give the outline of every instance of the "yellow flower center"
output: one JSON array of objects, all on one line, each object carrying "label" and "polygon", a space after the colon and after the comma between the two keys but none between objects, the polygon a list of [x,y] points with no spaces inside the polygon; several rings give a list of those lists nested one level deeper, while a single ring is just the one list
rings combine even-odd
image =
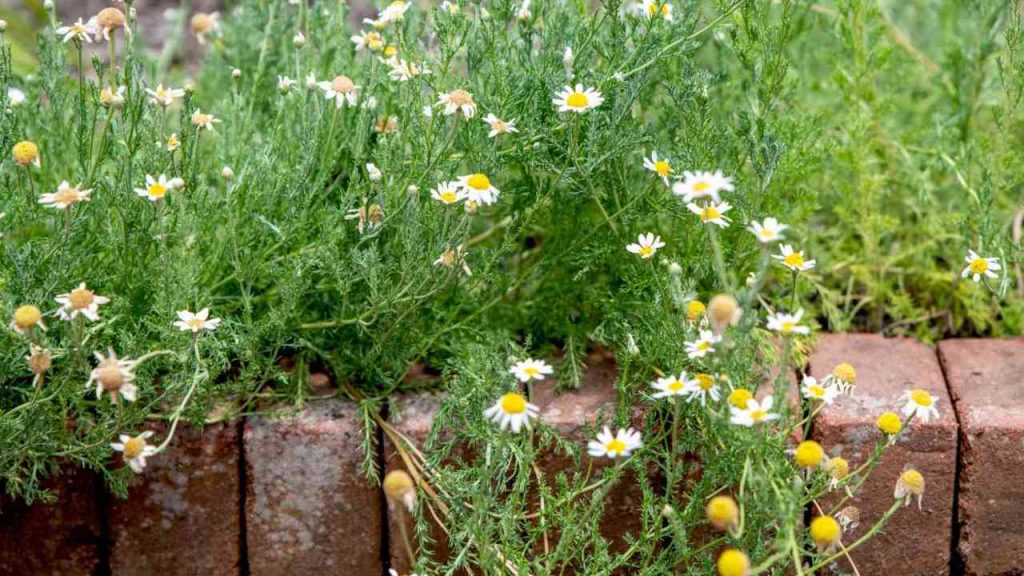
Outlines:
[{"label": "yellow flower center", "polygon": [[762,421],[767,415],[767,411],[763,409],[759,409],[751,411],[750,416],[751,420],[756,423]]},{"label": "yellow flower center", "polygon": [[657,3],[652,2],[648,7],[648,12],[649,16],[655,16],[660,12],[660,16],[666,17],[668,16],[669,10],[668,4],[663,4],[659,7]]},{"label": "yellow flower center", "polygon": [[794,329],[797,324],[791,321],[786,321],[781,324],[781,332],[785,334],[791,333]]},{"label": "yellow flower center", "polygon": [[684,389],[684,383],[677,379],[673,381],[667,386],[668,390],[674,392],[678,392]]},{"label": "yellow flower center", "polygon": [[970,271],[975,274],[982,274],[986,272],[989,268],[988,261],[983,258],[976,258],[970,262],[969,267]]},{"label": "yellow flower center", "polygon": [[793,252],[784,258],[783,262],[788,266],[794,268],[798,268],[804,265],[804,258],[801,252]]},{"label": "yellow flower center", "polygon": [[709,341],[703,340],[698,343],[696,347],[697,349],[702,351],[706,351],[712,348],[712,344]]},{"label": "yellow flower center", "polygon": [[810,527],[810,534],[812,539],[816,543],[823,546],[828,546],[833,544],[838,541],[841,536],[841,528],[838,522],[830,516],[819,516],[812,521]]},{"label": "yellow flower center", "polygon": [[589,102],[587,95],[581,92],[573,92],[566,100],[567,105],[572,108],[583,108],[587,106]]},{"label": "yellow flower center", "polygon": [[838,480],[844,480],[849,474],[849,463],[846,459],[838,457],[830,458],[828,464],[829,471],[833,479]]},{"label": "yellow flower center", "polygon": [[114,359],[108,359],[103,361],[97,369],[96,377],[105,391],[110,392],[120,390],[125,382],[124,375]]},{"label": "yellow flower center", "polygon": [[697,181],[693,186],[694,192],[701,193],[706,191],[711,188],[711,184],[705,181]]},{"label": "yellow flower center", "polygon": [[717,563],[717,571],[720,576],[747,576],[750,569],[750,561],[748,556],[740,550],[732,549],[726,549],[719,557]]},{"label": "yellow flower center", "polygon": [[79,191],[73,188],[65,188],[58,191],[54,196],[55,202],[67,205],[73,204],[79,200]]},{"label": "yellow flower center", "polygon": [[507,131],[508,126],[507,122],[500,120],[496,120],[492,125],[493,130],[499,133],[503,133]]},{"label": "yellow flower center", "polygon": [[196,330],[201,329],[205,326],[205,321],[201,319],[197,318],[193,318],[189,320],[188,319],[187,324],[190,328]]},{"label": "yellow flower center", "polygon": [[533,366],[529,366],[529,367],[524,368],[523,372],[528,376],[532,377],[536,376],[539,372],[537,368]]},{"label": "yellow flower center", "polygon": [[466,181],[468,186],[476,190],[486,190],[490,189],[491,185],[489,178],[486,175],[479,173],[470,176]]},{"label": "yellow flower center", "polygon": [[124,442],[124,447],[123,454],[126,459],[132,459],[141,455],[146,444],[144,439],[140,437],[134,437]]},{"label": "yellow flower center", "polygon": [[448,102],[457,106],[472,105],[473,103],[472,95],[466,91],[461,89],[457,89],[448,94]]},{"label": "yellow flower center", "polygon": [[516,393],[507,393],[501,397],[500,403],[502,411],[509,414],[522,414],[526,412],[527,408],[527,400],[523,395]]},{"label": "yellow flower center", "polygon": [[888,435],[897,435],[902,429],[902,422],[897,414],[892,412],[887,412],[880,415],[877,421],[878,428]]},{"label": "yellow flower center", "polygon": [[820,386],[816,385],[812,385],[808,387],[808,389],[812,396],[819,398],[824,397],[826,393],[824,388]]},{"label": "yellow flower center", "polygon": [[30,305],[25,305],[17,308],[14,313],[13,318],[14,325],[23,330],[34,327],[41,319],[41,312],[38,307]]},{"label": "yellow flower center", "polygon": [[125,22],[125,14],[118,9],[110,7],[102,10],[96,15],[97,21],[101,28],[108,29],[116,29],[124,26]]},{"label": "yellow flower center", "polygon": [[708,206],[702,211],[701,218],[702,222],[718,219],[721,215],[717,208],[712,206]]},{"label": "yellow flower center", "polygon": [[738,518],[738,507],[735,501],[729,496],[716,496],[709,501],[706,508],[706,517],[713,526],[719,529],[723,529],[729,526],[737,524]]},{"label": "yellow flower center", "polygon": [[692,300],[687,305],[687,310],[686,312],[688,320],[695,321],[706,312],[706,306],[698,300]]},{"label": "yellow flower center", "polygon": [[147,192],[150,197],[159,199],[164,197],[167,191],[167,187],[163,184],[159,182],[154,182],[147,187]]},{"label": "yellow flower center", "polygon": [[853,383],[856,381],[856,372],[853,366],[847,363],[841,363],[834,367],[832,374],[834,377],[844,382]]},{"label": "yellow flower center", "polygon": [[771,230],[766,228],[762,228],[759,233],[759,236],[766,239],[774,237],[775,233]]},{"label": "yellow flower center", "polygon": [[94,301],[95,296],[94,292],[85,288],[76,288],[69,293],[68,300],[71,306],[76,309],[84,309],[89,307]]},{"label": "yellow flower center", "polygon": [[446,189],[439,194],[439,198],[446,204],[450,204],[454,203],[457,199],[457,192],[451,189]]},{"label": "yellow flower center", "polygon": [[654,163],[654,171],[659,175],[663,177],[667,177],[671,171],[671,167],[669,162],[665,160],[659,160]]},{"label": "yellow flower center", "polygon": [[12,155],[15,162],[21,166],[25,166],[33,162],[38,158],[39,152],[37,145],[30,141],[23,141],[16,144],[12,150]]},{"label": "yellow flower center", "polygon": [[931,407],[933,400],[930,394],[923,390],[916,389],[911,392],[910,396],[913,402],[921,406],[926,407]]},{"label": "yellow flower center", "polygon": [[733,406],[739,409],[745,409],[749,400],[753,399],[753,394],[748,390],[741,388],[737,388],[731,392],[728,398],[728,402]]},{"label": "yellow flower center", "polygon": [[923,475],[916,470],[911,469],[903,472],[899,478],[899,482],[907,492],[917,495],[924,493],[925,481]]},{"label": "yellow flower center", "polygon": [[619,455],[623,454],[626,449],[626,444],[622,441],[616,438],[607,443],[605,447],[606,452],[610,454],[614,454]]},{"label": "yellow flower center", "polygon": [[709,374],[704,373],[696,374],[697,381],[700,388],[705,391],[712,389],[714,385],[714,381],[713,377]]},{"label": "yellow flower center", "polygon": [[339,75],[332,80],[332,88],[336,93],[346,94],[350,92],[354,89],[354,82],[348,77],[344,75]]},{"label": "yellow flower center", "polygon": [[194,14],[191,20],[191,28],[194,34],[204,34],[209,32],[214,28],[215,22],[214,18],[210,14],[200,12],[195,14]]},{"label": "yellow flower center", "polygon": [[642,256],[649,256],[653,254],[654,250],[652,246],[642,246],[639,251],[639,255]]},{"label": "yellow flower center", "polygon": [[794,460],[799,467],[804,468],[812,468],[820,465],[825,456],[824,451],[821,445],[814,441],[804,441],[799,444],[794,455]]},{"label": "yellow flower center", "polygon": [[371,50],[376,51],[380,50],[383,46],[383,42],[382,38],[379,33],[374,32],[367,36],[365,43]]}]

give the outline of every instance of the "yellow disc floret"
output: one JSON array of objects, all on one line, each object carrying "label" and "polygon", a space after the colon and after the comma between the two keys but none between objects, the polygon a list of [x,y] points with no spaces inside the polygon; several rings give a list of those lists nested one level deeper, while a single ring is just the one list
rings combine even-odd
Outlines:
[{"label": "yellow disc floret", "polygon": [[747,576],[750,571],[750,561],[748,556],[742,551],[735,549],[726,549],[719,557],[717,563],[717,571],[720,576]]},{"label": "yellow disc floret", "polygon": [[502,396],[500,402],[502,410],[506,413],[511,414],[521,414],[526,412],[527,408],[527,400],[523,395],[516,393],[507,393]]},{"label": "yellow disc floret", "polygon": [[825,454],[824,450],[820,444],[812,440],[808,440],[800,443],[797,447],[794,454],[794,460],[797,465],[802,468],[815,468],[819,466],[825,458]]},{"label": "yellow disc floret", "polygon": [[898,435],[902,429],[902,422],[899,416],[893,412],[885,412],[878,417],[877,422],[878,428],[885,433],[891,435]]},{"label": "yellow disc floret", "polygon": [[753,398],[753,394],[748,390],[742,388],[738,388],[729,393],[728,400],[729,404],[739,409],[746,409],[748,402]]},{"label": "yellow disc floret", "polygon": [[810,528],[810,535],[812,540],[821,548],[827,548],[837,543],[842,535],[842,530],[839,522],[830,516],[820,516],[811,521]]},{"label": "yellow disc floret", "polygon": [[39,157],[39,149],[35,143],[26,140],[16,143],[12,150],[12,156],[16,164],[23,166],[27,166],[37,161]]},{"label": "yellow disc floret", "polygon": [[852,384],[856,382],[856,372],[853,366],[848,363],[840,363],[833,368],[832,376],[839,380]]},{"label": "yellow disc floret", "polygon": [[705,304],[698,300],[692,300],[687,304],[686,313],[687,319],[692,322],[696,322],[698,320],[705,314],[706,310]]},{"label": "yellow disc floret", "polygon": [[13,316],[13,323],[19,330],[26,330],[35,326],[41,321],[42,315],[38,307],[31,305],[23,305],[16,309]]},{"label": "yellow disc floret", "polygon": [[738,506],[734,499],[728,496],[714,496],[708,503],[706,507],[706,516],[709,523],[718,530],[724,530],[734,527],[738,524],[739,516]]}]

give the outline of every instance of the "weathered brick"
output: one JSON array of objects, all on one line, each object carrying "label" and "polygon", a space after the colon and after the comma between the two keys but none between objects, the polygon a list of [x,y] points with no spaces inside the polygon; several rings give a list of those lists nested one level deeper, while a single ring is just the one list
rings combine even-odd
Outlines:
[{"label": "weathered brick", "polygon": [[279,575],[296,576],[330,574],[373,575],[382,574],[382,541],[381,497],[379,487],[370,483],[363,474],[362,423],[355,405],[339,399],[312,401],[299,413],[282,418],[256,417],[247,421],[244,434],[247,480],[246,523],[250,573],[254,576]]},{"label": "weathered brick", "polygon": [[[148,460],[145,472],[137,477],[129,488],[127,500],[111,496],[108,509],[111,572],[119,576],[146,575],[238,574],[241,557],[239,453],[238,423],[209,425],[201,430],[181,426],[165,452]],[[161,441],[168,428],[163,424],[150,427]]]},{"label": "weathered brick", "polygon": [[1021,574],[1024,570],[1024,483],[1020,478],[1024,463],[1024,340],[992,340],[967,339],[944,341],[939,346],[940,356],[960,422],[961,441],[959,483],[959,513],[960,537],[958,548],[965,573],[969,575]]},{"label": "weathered brick", "polygon": [[[895,483],[906,465],[913,465],[927,479],[922,511],[915,505],[898,511],[891,519],[884,532],[850,553],[862,574],[897,574],[901,576],[935,576],[949,574],[957,443],[957,423],[936,354],[931,348],[914,340],[863,334],[823,335],[809,361],[811,374],[820,379],[828,375],[837,363],[848,362],[858,371],[854,397],[843,396],[818,416],[812,433],[830,455],[846,457],[854,468],[867,460],[881,434],[876,425],[877,416],[886,411],[898,411],[900,397],[907,389],[922,388],[937,398],[941,417],[926,424],[915,422],[884,455],[870,479],[850,503],[860,508],[860,526],[843,537],[847,543],[859,538],[892,506]],[[828,507],[832,500],[826,498],[822,505]]]},{"label": "weathered brick", "polygon": [[97,501],[100,481],[92,472],[70,467],[62,470],[62,475],[47,480],[45,486],[54,493],[56,500],[50,503],[37,502],[30,506],[6,496],[0,496],[0,575],[22,576],[27,575],[91,576],[100,567],[101,513]]}]

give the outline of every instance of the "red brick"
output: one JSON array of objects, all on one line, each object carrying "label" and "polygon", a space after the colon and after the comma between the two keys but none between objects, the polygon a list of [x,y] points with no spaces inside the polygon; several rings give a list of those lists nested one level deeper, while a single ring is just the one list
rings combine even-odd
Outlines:
[{"label": "red brick", "polygon": [[254,576],[282,575],[295,576],[330,574],[375,575],[382,573],[381,526],[381,497],[379,487],[370,483],[363,474],[362,423],[356,405],[338,399],[312,401],[299,413],[279,418],[257,417],[247,421],[244,434],[247,480],[246,523],[250,573]]},{"label": "red brick", "polygon": [[[129,488],[127,500],[111,496],[108,511],[111,572],[119,576],[146,575],[238,574],[241,555],[239,459],[238,423],[210,425],[201,430],[181,426],[165,452],[149,459],[144,473],[138,476]],[[159,442],[166,433],[166,425],[152,427]]]},{"label": "red brick", "polygon": [[922,388],[937,398],[941,417],[926,424],[915,422],[884,455],[871,477],[851,503],[860,509],[860,526],[843,537],[847,544],[858,538],[875,523],[892,504],[895,484],[905,465],[913,465],[927,479],[922,511],[915,505],[899,510],[891,519],[884,532],[850,553],[862,574],[890,574],[904,576],[935,576],[949,574],[957,443],[957,422],[934,349],[914,340],[863,334],[823,335],[809,361],[811,374],[820,379],[829,374],[837,363],[848,362],[857,370],[857,383],[853,398],[844,395],[817,417],[813,434],[829,454],[846,458],[854,469],[866,461],[881,435],[875,424],[879,413],[900,410],[899,398],[907,389]]},{"label": "red brick", "polygon": [[37,502],[27,506],[23,500],[15,500],[5,495],[0,496],[0,575],[22,576],[26,575],[41,576],[91,576],[100,568],[101,511],[97,503],[100,480],[91,471],[75,468],[66,468],[57,476],[46,480],[45,487],[53,493],[56,499],[50,503]]},{"label": "red brick", "polygon": [[1024,465],[1024,340],[966,340],[943,341],[938,348],[961,426],[961,442],[959,482],[959,512],[960,536],[958,548],[967,575],[1020,574],[1024,566],[1024,485],[1020,480]]}]

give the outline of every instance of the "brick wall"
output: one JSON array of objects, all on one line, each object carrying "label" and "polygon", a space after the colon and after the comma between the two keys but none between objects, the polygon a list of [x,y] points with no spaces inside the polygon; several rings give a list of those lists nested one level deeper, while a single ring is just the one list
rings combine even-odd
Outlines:
[{"label": "brick wall", "polygon": [[[388,512],[381,491],[363,478],[362,429],[355,405],[336,399],[311,401],[301,413],[182,431],[167,453],[157,456],[123,501],[106,494],[97,476],[77,469],[51,481],[57,502],[29,507],[0,497],[0,575],[30,574],[93,575],[113,574],[368,575],[386,574],[391,565],[404,569],[395,523],[406,520]],[[822,412],[810,432],[833,455],[860,462],[875,441],[874,419],[909,388],[924,388],[937,397],[942,417],[926,425],[919,424],[885,456],[865,490],[852,503],[862,510],[861,531],[892,504],[891,490],[905,462],[923,471],[928,483],[922,511],[914,507],[896,515],[882,536],[852,553],[860,574],[937,575],[1007,575],[1024,573],[1024,449],[1024,340],[950,340],[932,348],[914,341],[867,335],[827,335],[820,338],[807,370],[820,377],[840,362],[851,362],[858,370],[858,394]],[[534,388],[534,401],[544,406],[545,421],[569,435],[615,412],[614,368],[607,357],[593,356],[583,388],[558,397],[547,382]],[[389,420],[416,442],[424,439],[441,400],[435,394],[424,393],[397,398]],[[384,468],[401,467],[388,444],[377,438],[384,448]],[[620,495],[627,509],[635,510],[635,491],[625,484]],[[607,529],[629,533],[629,522],[610,522]],[[561,463],[551,459],[542,464],[556,471]]]}]

